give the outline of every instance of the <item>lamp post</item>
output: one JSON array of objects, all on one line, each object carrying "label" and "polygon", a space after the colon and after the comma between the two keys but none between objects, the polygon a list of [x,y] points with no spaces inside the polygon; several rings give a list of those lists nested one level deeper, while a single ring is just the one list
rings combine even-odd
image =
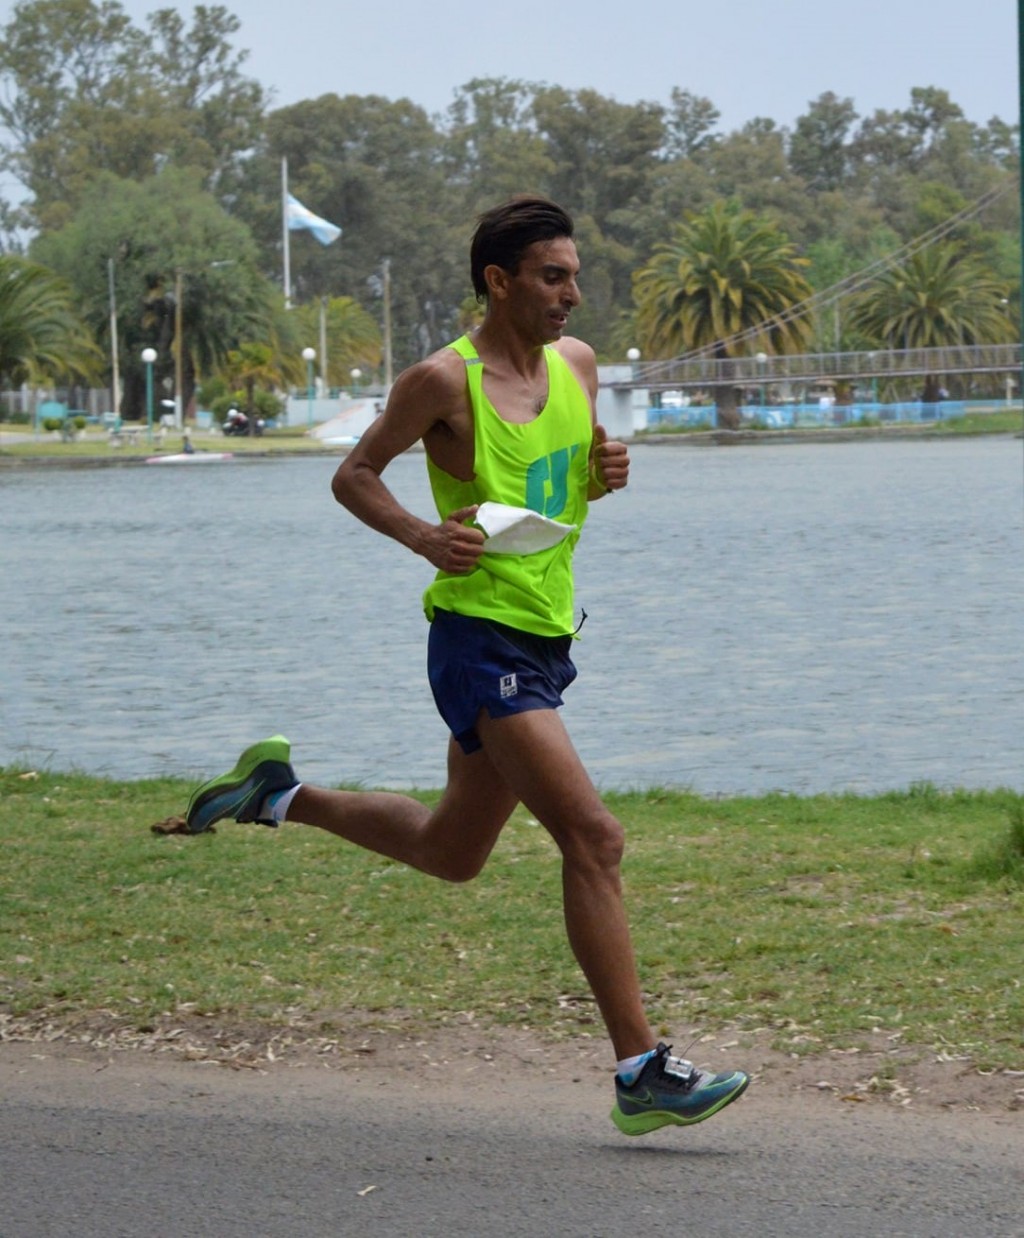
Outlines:
[{"label": "lamp post", "polygon": [[111,356],[112,366],[112,411],[115,417],[115,424],[120,426],[120,380],[116,301],[114,276],[115,272],[114,258],[108,258],[108,283],[109,297]]},{"label": "lamp post", "polygon": [[[1008,408],[1011,404],[1012,398],[1013,379],[1010,375],[1006,375],[1006,403]],[[1000,298],[1000,303],[1004,313],[1009,313],[1009,301],[1007,297]],[[1022,0],[1020,15],[1021,21],[1024,22],[1024,0]],[[1022,27],[1022,40],[1024,40],[1024,27]],[[1022,41],[1022,52],[1024,52],[1024,41]],[[1022,93],[1022,100],[1024,100],[1024,93]],[[1021,91],[1024,92],[1024,86]]]},{"label": "lamp post", "polygon": [[175,379],[174,394],[174,411],[175,429],[183,429],[185,414],[183,399],[183,343],[182,339],[183,325],[183,269],[179,266],[175,270],[174,344]]},{"label": "lamp post", "polygon": [[760,381],[760,405],[763,410],[765,403],[764,369],[768,358],[763,351],[756,354],[756,359],[758,366]]},{"label": "lamp post", "polygon": [[327,323],[328,296],[322,296],[320,301],[319,314],[319,374],[320,394],[322,398],[328,398],[330,393],[328,378],[329,364],[328,360]]},{"label": "lamp post", "polygon": [[157,358],[157,353],[155,349],[148,347],[142,350],[141,358],[146,367],[146,398],[147,420],[147,433],[148,441],[152,446],[153,436],[152,426],[153,422],[153,366]]},{"label": "lamp post", "polygon": [[359,382],[362,376],[361,370],[357,367],[350,370],[350,376],[352,381],[351,394],[353,398],[357,397]]},{"label": "lamp post", "polygon": [[308,407],[307,422],[308,428],[312,426],[313,416],[313,406],[314,388],[313,365],[316,355],[316,350],[311,347],[307,347],[302,350],[302,355],[307,364],[307,403]]},{"label": "lamp post", "polygon": [[630,367],[630,378],[631,384],[628,407],[631,425],[635,429],[638,424],[642,427],[646,427],[648,416],[646,406],[649,402],[649,394],[644,402],[645,408],[641,420],[637,421],[637,389],[635,385],[637,381],[637,368],[641,355],[640,349],[634,346],[628,349],[626,354]]}]

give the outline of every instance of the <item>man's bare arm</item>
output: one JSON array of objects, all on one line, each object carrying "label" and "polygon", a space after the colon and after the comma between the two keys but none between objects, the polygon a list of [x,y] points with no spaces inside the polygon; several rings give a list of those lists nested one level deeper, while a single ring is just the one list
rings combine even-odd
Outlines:
[{"label": "man's bare arm", "polygon": [[556,345],[590,398],[594,434],[590,463],[590,481],[587,498],[591,501],[598,499],[615,490],[624,488],[628,484],[629,466],[628,449],[624,443],[609,439],[603,426],[597,423],[596,408],[598,389],[598,373],[595,355],[589,345],[573,337],[566,337]]},{"label": "man's bare arm", "polygon": [[464,397],[464,368],[436,355],[400,374],[394,385],[385,410],[343,460],[331,481],[335,499],[371,528],[390,537],[446,572],[462,574],[471,571],[483,549],[484,536],[480,530],[462,523],[475,515],[475,506],[453,512],[438,526],[421,519],[400,504],[383,481],[381,475],[391,461],[426,435],[439,422],[445,419]]}]

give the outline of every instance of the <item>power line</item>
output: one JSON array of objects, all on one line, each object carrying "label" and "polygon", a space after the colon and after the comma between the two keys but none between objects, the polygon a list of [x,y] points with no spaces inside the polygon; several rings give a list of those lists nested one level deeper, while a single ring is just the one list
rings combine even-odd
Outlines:
[{"label": "power line", "polygon": [[767,326],[786,324],[804,317],[813,312],[826,309],[869,284],[881,274],[942,239],[964,222],[985,210],[1010,190],[1010,183],[988,191],[974,202],[936,226],[833,285],[791,306],[762,323],[726,338],[679,355],[668,361],[648,363],[642,367],[644,376],[652,378],[660,370],[679,362],[718,355],[721,349],[761,338]]}]

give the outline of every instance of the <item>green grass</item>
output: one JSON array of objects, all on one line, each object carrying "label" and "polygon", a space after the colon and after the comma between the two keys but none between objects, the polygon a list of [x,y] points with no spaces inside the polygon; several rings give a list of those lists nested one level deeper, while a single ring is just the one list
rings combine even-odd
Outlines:
[{"label": "green grass", "polygon": [[[975,436],[989,434],[1020,434],[1024,426],[1020,407],[989,411],[928,423],[886,423],[884,428],[893,433],[911,431],[924,437],[953,435],[958,436]],[[796,429],[802,434],[820,434],[824,439],[837,430],[846,431],[853,429],[878,429],[884,424],[874,417],[867,417],[839,426],[799,425]],[[690,426],[660,425],[640,431],[637,435],[638,442],[651,435],[681,435],[707,433],[712,428],[707,425]],[[793,433],[794,427],[773,427],[763,424],[742,427],[780,436]]]},{"label": "green grass", "polygon": [[[112,446],[106,431],[89,430],[83,439],[68,443],[44,433],[30,441],[18,443],[5,442],[0,449],[0,458],[62,460],[128,460],[145,458],[157,454],[171,454],[181,451],[183,442],[181,433],[170,431],[166,433],[161,445],[148,443],[144,425],[137,442],[131,445]],[[226,437],[193,430],[192,441],[197,450],[228,452],[236,455],[254,453],[261,454],[322,452],[329,451],[319,440],[306,435],[305,427],[285,427],[266,431],[260,436]],[[14,433],[32,434],[31,426],[7,426],[2,427]]]},{"label": "green grass", "polygon": [[975,413],[934,423],[931,429],[937,433],[968,435],[992,433],[1020,433],[1024,427],[1020,407],[985,413]]},{"label": "green grass", "polygon": [[[482,877],[466,886],[447,886],[302,826],[272,830],[226,824],[204,837],[155,836],[151,823],[183,810],[189,787],[178,781],[110,782],[73,774],[0,770],[5,811],[0,829],[0,1012],[68,1024],[87,1017],[144,1029],[169,1018],[208,1015],[275,1028],[290,1022],[327,1031],[352,1017],[384,1026],[397,1014],[429,1026],[465,1017],[530,1027],[550,1036],[599,1030],[596,1012],[564,940],[558,854],[543,829],[518,810]],[[776,1046],[798,1053],[885,1043],[967,1056],[980,1067],[1024,1068],[1021,926],[1024,909],[1024,804],[1011,791],[943,793],[926,786],[880,797],[766,797],[715,801],[666,790],[607,797],[629,838],[624,875],[637,952],[651,1013],[660,1027],[769,1032]]]},{"label": "green grass", "polygon": [[[149,445],[144,432],[136,445],[111,446],[106,432],[92,429],[79,442],[67,443],[41,432],[39,439],[24,443],[6,443],[0,447],[0,459],[109,460],[130,460],[180,451],[182,443],[180,434],[169,432],[160,447]],[[198,450],[228,451],[234,454],[341,454],[339,449],[325,448],[320,441],[307,436],[305,426],[291,426],[268,431],[259,437],[228,438],[193,430],[192,439]],[[1001,434],[1022,432],[1022,416],[1019,408],[1010,408],[911,427],[922,436]],[[707,433],[708,426],[666,426],[640,431],[636,436],[639,442],[652,435],[681,435]],[[816,432],[826,438],[836,427],[801,427],[800,433]],[[5,424],[1,427],[14,433],[31,433],[31,426]],[[782,435],[786,431],[761,427],[766,433]],[[877,423],[870,420],[852,426],[875,427]]]}]

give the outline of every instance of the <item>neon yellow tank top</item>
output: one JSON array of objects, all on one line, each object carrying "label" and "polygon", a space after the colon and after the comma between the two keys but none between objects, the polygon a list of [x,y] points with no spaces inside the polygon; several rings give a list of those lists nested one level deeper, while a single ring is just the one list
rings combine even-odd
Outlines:
[{"label": "neon yellow tank top", "polygon": [[430,620],[436,608],[489,619],[542,636],[562,636],[574,629],[572,555],[587,513],[588,469],[593,430],[589,398],[565,361],[553,348],[545,348],[549,386],[547,402],[538,417],[526,424],[503,421],[483,391],[483,365],[470,339],[465,335],[450,345],[465,361],[474,426],[474,479],[461,482],[428,460],[428,472],[436,507],[442,521],[454,510],[488,501],[528,508],[577,529],[555,547],[529,555],[483,554],[469,575],[439,573],[424,594],[424,609]]}]

